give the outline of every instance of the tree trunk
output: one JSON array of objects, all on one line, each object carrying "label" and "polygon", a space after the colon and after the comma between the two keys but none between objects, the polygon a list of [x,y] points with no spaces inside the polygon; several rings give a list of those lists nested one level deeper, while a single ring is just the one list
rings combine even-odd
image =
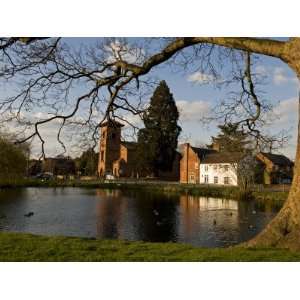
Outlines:
[{"label": "tree trunk", "polygon": [[[300,94],[299,92],[298,123],[298,129],[297,146],[294,170],[294,175],[290,191],[287,199],[283,207],[274,219],[268,224],[264,230],[251,240],[245,243],[241,244],[241,246],[250,247],[269,247],[288,248],[292,250],[300,250]],[[295,64],[289,63],[289,64],[297,73],[298,79],[300,79],[300,59]],[[300,51],[300,44],[298,49]]]}]

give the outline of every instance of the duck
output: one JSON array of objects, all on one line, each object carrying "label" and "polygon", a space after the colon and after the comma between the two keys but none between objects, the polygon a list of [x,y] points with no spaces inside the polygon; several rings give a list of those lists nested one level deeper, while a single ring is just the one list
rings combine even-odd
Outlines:
[{"label": "duck", "polygon": [[30,212],[26,214],[23,215],[26,217],[30,217],[34,215],[34,212]]},{"label": "duck", "polygon": [[158,211],[154,209],[153,212],[156,217],[157,215],[158,217],[159,213]]}]

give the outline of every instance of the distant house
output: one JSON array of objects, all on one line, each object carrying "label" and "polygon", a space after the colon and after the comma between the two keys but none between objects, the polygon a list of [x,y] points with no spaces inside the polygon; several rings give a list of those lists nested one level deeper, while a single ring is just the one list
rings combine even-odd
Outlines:
[{"label": "distant house", "polygon": [[237,163],[242,158],[242,154],[240,153],[219,152],[214,149],[198,148],[192,146],[188,143],[182,145],[182,157],[180,163],[180,183],[206,184],[227,185],[237,185],[238,181],[237,174]]},{"label": "distant house", "polygon": [[287,183],[287,184],[291,183],[293,176],[293,171],[294,163],[290,159],[283,155],[271,153],[259,152],[256,157],[261,164],[263,171],[263,184],[283,184]]},{"label": "distant house", "polygon": [[283,155],[260,152],[254,157],[238,152],[220,152],[215,149],[198,148],[186,143],[181,146],[182,157],[180,163],[180,183],[227,185],[238,185],[239,180],[244,177],[243,171],[244,167],[250,166],[251,172],[253,171],[254,183],[275,184],[291,183],[293,175],[293,162]]},{"label": "distant house", "polygon": [[69,156],[65,157],[65,156],[60,155],[53,158],[45,158],[42,163],[42,171],[51,173],[55,175],[66,175],[75,174],[75,164],[74,160],[70,157]]},{"label": "distant house", "polygon": [[229,152],[221,152],[219,153],[211,153],[206,155],[202,160],[200,164],[200,171],[199,176],[201,185],[202,184],[229,185],[234,185],[234,186],[238,185],[238,165],[244,154],[236,152],[237,153]]}]

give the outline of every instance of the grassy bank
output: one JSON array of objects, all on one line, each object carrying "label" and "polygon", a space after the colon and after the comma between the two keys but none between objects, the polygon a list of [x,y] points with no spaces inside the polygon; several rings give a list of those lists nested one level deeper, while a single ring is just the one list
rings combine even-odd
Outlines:
[{"label": "grassy bank", "polygon": [[210,249],[193,247],[188,245],[171,243],[157,243],[135,242],[112,240],[99,240],[82,238],[37,236],[28,234],[14,233],[0,233],[0,261],[197,261],[256,261],[300,261],[300,252],[291,252],[287,250],[275,249],[248,249],[236,248],[226,249],[218,248]]},{"label": "grassy bank", "polygon": [[[155,192],[181,193],[197,196],[224,198],[239,199],[240,195],[238,187],[228,186],[219,186],[197,185],[175,183],[157,182],[129,182],[117,182],[91,181],[69,180],[66,181],[62,180],[54,180],[44,181],[37,179],[19,179],[11,182],[0,181],[0,188],[36,187],[71,187],[94,188],[130,190],[141,190]],[[269,199],[270,200],[283,201],[287,198],[288,192],[276,191],[262,190],[253,192],[253,196],[261,200]]]}]

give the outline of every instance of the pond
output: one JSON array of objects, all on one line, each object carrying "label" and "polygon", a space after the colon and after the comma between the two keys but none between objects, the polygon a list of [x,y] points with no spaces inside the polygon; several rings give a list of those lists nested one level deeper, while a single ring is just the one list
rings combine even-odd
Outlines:
[{"label": "pond", "polygon": [[[78,188],[26,188],[20,189],[0,190],[0,231],[9,231],[48,235],[57,235],[87,237],[94,237],[104,239],[115,239],[138,240],[157,242],[177,242],[190,244],[203,247],[222,247],[236,244],[249,239],[258,233],[276,214],[280,210],[281,203],[269,201],[243,201],[175,194],[167,194],[128,190],[129,191]],[[33,216],[28,216],[29,212],[33,212]]]}]

